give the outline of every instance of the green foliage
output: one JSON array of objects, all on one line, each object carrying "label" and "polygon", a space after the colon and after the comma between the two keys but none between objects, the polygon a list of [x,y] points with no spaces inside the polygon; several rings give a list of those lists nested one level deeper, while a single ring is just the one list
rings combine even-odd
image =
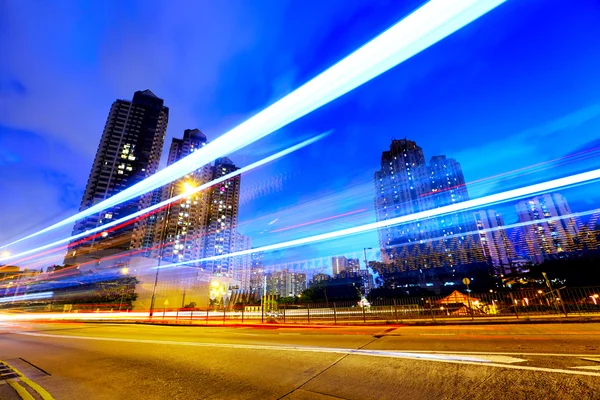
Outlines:
[{"label": "green foliage", "polygon": [[539,265],[532,266],[529,272],[523,276],[528,283],[517,284],[516,286],[522,286],[526,287],[535,285],[535,282],[543,280],[542,272],[546,272],[550,279],[557,279],[563,282],[567,287],[596,286],[600,285],[600,252],[595,252],[581,255],[563,259],[549,260]]},{"label": "green foliage", "polygon": [[92,305],[96,308],[106,309],[107,308],[120,308],[123,310],[132,309],[133,305],[138,296],[135,291],[135,287],[139,282],[134,276],[127,276],[116,279],[105,281],[82,284],[74,288],[62,288],[54,290],[55,304]]},{"label": "green foliage", "polygon": [[363,285],[361,278],[336,278],[314,284],[303,292],[300,299],[304,303],[341,301],[354,301],[360,299]]},{"label": "green foliage", "polygon": [[296,303],[298,299],[296,297],[290,296],[288,297],[280,297],[278,301],[279,304],[292,304]]}]

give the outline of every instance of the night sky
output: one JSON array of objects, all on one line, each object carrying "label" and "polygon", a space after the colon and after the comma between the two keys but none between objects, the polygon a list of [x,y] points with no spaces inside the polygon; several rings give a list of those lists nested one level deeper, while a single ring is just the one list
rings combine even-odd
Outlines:
[{"label": "night sky", "polygon": [[[210,2],[114,1],[48,2],[2,1],[0,16],[0,178],[0,244],[4,244],[76,212],[111,103],[118,98],[131,99],[135,90],[151,89],[171,110],[165,149],[173,137],[181,137],[184,129],[198,127],[212,140],[297,87],[406,15],[421,3],[417,1],[228,1]],[[243,176],[239,232],[249,235],[258,246],[373,221],[373,174],[392,138],[414,139],[424,150],[426,158],[442,153],[461,162],[467,183],[588,150],[587,158],[569,158],[539,167],[511,179],[493,179],[470,187],[471,198],[600,167],[600,118],[600,4],[597,0],[510,1],[434,46],[374,80],[266,138],[230,156],[241,167],[316,134],[333,129],[328,138],[261,169]],[[271,255],[271,262],[357,252],[378,246],[376,232],[360,236]],[[597,183],[563,192],[575,212],[599,207],[600,189]],[[498,207],[509,223],[517,220],[511,204]]]}]

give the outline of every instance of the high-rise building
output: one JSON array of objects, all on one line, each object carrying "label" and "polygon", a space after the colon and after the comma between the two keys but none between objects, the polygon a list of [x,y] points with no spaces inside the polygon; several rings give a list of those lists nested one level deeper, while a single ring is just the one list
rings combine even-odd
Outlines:
[{"label": "high-rise building", "polygon": [[[112,104],[88,180],[80,208],[82,211],[145,179],[157,171],[167,128],[169,112],[163,101],[149,90],[135,92],[132,100],[117,100]],[[71,242],[64,263],[79,262],[87,257],[98,258],[101,250],[105,252],[117,252],[131,249],[135,224],[131,224],[114,231],[105,232],[82,243]],[[74,235],[93,229],[103,224],[130,214],[150,205],[152,200],[152,193],[124,202],[103,212],[86,217],[75,224],[73,231]]]},{"label": "high-rise building", "polygon": [[349,258],[348,261],[347,271],[350,273],[358,273],[360,270],[360,260],[357,258]]},{"label": "high-rise building", "polygon": [[520,201],[515,205],[520,223],[527,223],[522,228],[529,256],[533,263],[540,263],[545,260],[561,256],[575,249],[574,239],[578,236],[578,228],[566,199],[557,193],[539,195],[527,200]]},{"label": "high-rise building", "polygon": [[332,259],[332,272],[334,277],[343,276],[349,276],[356,275],[360,270],[360,262],[358,258],[348,258],[344,256],[333,256]]},{"label": "high-rise building", "polygon": [[503,230],[504,222],[500,214],[491,209],[474,212],[475,220],[484,254],[493,269],[494,275],[499,276],[505,274],[509,274],[513,272],[514,262],[516,257],[514,248],[508,237],[505,228]]},{"label": "high-rise building", "polygon": [[[208,213],[209,194],[205,191],[199,191],[191,194],[178,201],[169,204],[165,209],[146,220],[146,224],[140,227],[139,234],[135,235],[137,240],[144,240],[137,247],[143,247],[149,243],[153,243],[146,252],[151,258],[160,258],[165,262],[182,262],[200,259],[204,254],[206,231],[206,224]],[[205,165],[181,178],[170,183],[155,191],[154,202],[160,196],[160,202],[183,193],[212,180],[212,170],[210,165]],[[189,129],[184,131],[183,139],[174,138],[171,144],[167,161],[167,165],[171,165],[196,151],[207,144],[207,137],[199,129]]]},{"label": "high-rise building", "polygon": [[313,275],[310,284],[311,286],[320,283],[325,282],[331,280],[331,276],[323,273],[317,273]]},{"label": "high-rise building", "polygon": [[[243,255],[234,257],[233,263],[233,271],[234,279],[240,282],[239,288],[245,293],[250,292],[252,275],[252,255],[250,254]],[[234,252],[252,249],[252,242],[250,237],[237,233]]]},{"label": "high-rise building", "polygon": [[[241,180],[239,175],[225,181],[211,187],[208,191],[210,195],[207,222],[207,229],[205,245],[205,258],[234,252],[237,230],[238,212]],[[205,268],[218,277],[233,277],[234,257],[229,257],[205,262]],[[216,179],[231,173],[238,169],[229,158],[220,158],[215,161],[212,179]]]},{"label": "high-rise building", "polygon": [[[389,151],[382,152],[381,169],[375,173],[374,180],[376,192],[375,205],[377,221],[383,221],[461,202],[469,199],[464,177],[460,164],[455,159],[449,159],[444,156],[434,156],[427,165],[422,149],[412,140],[393,140]],[[451,267],[456,265],[483,261],[482,252],[476,235],[466,233],[476,230],[472,216],[466,213],[455,213],[438,217],[423,219],[403,224],[381,228],[379,233],[382,261],[393,264],[400,270],[414,270],[436,267]]]},{"label": "high-rise building", "polygon": [[332,270],[333,276],[336,276],[345,271],[348,269],[348,259],[344,256],[335,256],[333,257],[332,258]]},{"label": "high-rise building", "polygon": [[294,272],[284,269],[285,270],[271,272],[267,276],[267,294],[274,295],[278,295],[284,297],[295,297],[302,293],[307,288],[307,278],[305,273]]},{"label": "high-rise building", "polygon": [[265,281],[264,277],[263,252],[251,253],[251,266],[250,289],[250,297],[256,298],[260,298],[265,294],[264,291]]}]

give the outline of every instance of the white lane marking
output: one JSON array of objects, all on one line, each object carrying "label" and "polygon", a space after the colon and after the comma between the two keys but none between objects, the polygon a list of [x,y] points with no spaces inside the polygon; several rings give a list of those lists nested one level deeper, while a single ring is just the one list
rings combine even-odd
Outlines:
[{"label": "white lane marking", "polygon": [[538,353],[516,352],[484,352],[462,351],[440,351],[418,350],[397,350],[407,353],[418,353],[441,354],[448,354],[481,355],[487,355],[491,354],[502,355],[527,356],[537,356],[560,357],[575,357],[579,358],[586,357],[590,357],[592,354],[572,354],[550,353]]},{"label": "white lane marking", "polygon": [[[485,355],[477,355],[478,358],[482,358],[487,360],[491,362],[510,363],[516,363],[523,362],[527,361],[525,359],[508,356],[502,355],[496,355],[489,354]],[[454,354],[450,353],[455,356],[459,356],[459,355],[455,353]]]},{"label": "white lane marking", "polygon": [[511,369],[578,375],[593,376],[600,377],[600,372],[593,372],[585,370],[581,371],[568,370],[497,363],[491,362],[482,358],[472,358],[458,355],[446,354],[425,353],[376,350],[332,348],[318,347],[285,346],[254,345],[187,342],[183,342],[143,339],[109,338],[63,335],[21,332],[14,332],[18,335],[53,338],[58,339],[66,339],[135,343],[205,347],[210,347],[263,350],[280,351],[289,351],[344,354],[366,356],[372,356],[392,358],[411,359],[458,364],[475,365]]},{"label": "white lane marking", "polygon": [[588,370],[591,370],[600,371],[600,366],[578,366],[576,367],[570,367],[572,368]]}]

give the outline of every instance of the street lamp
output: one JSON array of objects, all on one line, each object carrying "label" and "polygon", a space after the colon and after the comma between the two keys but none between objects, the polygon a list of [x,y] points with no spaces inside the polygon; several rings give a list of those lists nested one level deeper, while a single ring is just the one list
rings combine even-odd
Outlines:
[{"label": "street lamp", "polygon": [[368,261],[366,253],[366,250],[372,250],[372,248],[370,247],[368,248],[363,248],[364,255],[365,269],[368,270]]}]

